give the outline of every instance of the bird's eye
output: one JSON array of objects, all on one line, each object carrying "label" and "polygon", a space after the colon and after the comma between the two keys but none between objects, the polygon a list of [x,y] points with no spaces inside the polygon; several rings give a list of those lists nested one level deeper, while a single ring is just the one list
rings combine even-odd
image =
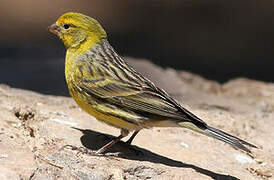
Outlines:
[{"label": "bird's eye", "polygon": [[64,26],[64,29],[69,29],[70,25],[68,24],[64,24],[63,28]]}]

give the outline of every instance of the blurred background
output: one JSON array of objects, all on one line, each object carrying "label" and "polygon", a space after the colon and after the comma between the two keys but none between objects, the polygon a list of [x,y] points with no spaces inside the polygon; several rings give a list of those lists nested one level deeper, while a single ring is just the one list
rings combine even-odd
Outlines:
[{"label": "blurred background", "polygon": [[228,1],[224,0],[139,0],[133,1],[117,0],[113,1],[105,0],[88,0],[84,1],[62,0],[55,1],[51,0],[0,0],[0,83],[4,83],[15,87],[33,90],[47,94],[68,95],[64,79],[64,62],[65,50],[58,38],[46,31],[46,27],[54,22],[62,13],[71,11],[84,13],[97,19],[108,33],[109,40],[120,55],[148,59],[158,65],[196,73],[209,79],[225,82],[232,78],[243,77],[270,82],[274,82],[274,1],[260,0],[232,0]]}]

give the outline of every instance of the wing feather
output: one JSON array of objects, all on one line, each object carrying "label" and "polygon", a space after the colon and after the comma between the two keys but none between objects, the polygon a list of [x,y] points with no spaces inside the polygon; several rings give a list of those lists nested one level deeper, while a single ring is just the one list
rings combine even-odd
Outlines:
[{"label": "wing feather", "polygon": [[98,111],[102,111],[102,105],[119,109],[119,112],[124,111],[123,118],[120,113],[113,111],[110,112],[115,116],[121,116],[120,118],[127,119],[133,122],[136,120],[128,118],[133,114],[143,119],[144,123],[148,119],[157,121],[164,120],[170,120],[189,121],[202,126],[206,125],[203,121],[185,109],[176,101],[172,98],[163,90],[157,87],[149,80],[137,72],[129,66],[113,51],[112,54],[110,52],[106,55],[94,52],[89,53],[94,53],[92,58],[78,61],[83,65],[79,66],[79,70],[75,77],[76,81],[74,83],[90,97],[90,101],[96,100],[101,106],[94,106]]}]

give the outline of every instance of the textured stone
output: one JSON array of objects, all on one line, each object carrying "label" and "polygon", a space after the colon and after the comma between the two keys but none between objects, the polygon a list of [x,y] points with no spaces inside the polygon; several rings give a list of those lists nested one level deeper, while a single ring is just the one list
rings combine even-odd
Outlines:
[{"label": "textured stone", "polygon": [[260,147],[260,149],[251,149],[254,157],[249,157],[242,152],[220,142],[185,129],[175,128],[156,128],[142,130],[133,142],[133,147],[138,151],[142,151],[141,155],[136,155],[136,151],[121,142],[109,150],[113,152],[122,151],[121,157],[99,157],[78,153],[68,148],[61,148],[65,145],[85,146],[92,149],[96,149],[111,140],[112,136],[118,136],[119,130],[99,122],[86,113],[80,110],[71,98],[65,97],[45,95],[29,91],[12,88],[6,85],[0,85],[0,179],[250,179],[273,178],[274,148],[273,142],[274,136],[274,99],[274,84],[242,79],[232,80],[225,84],[220,84],[186,72],[160,68],[144,60],[128,59],[130,64],[147,76],[177,99],[185,107],[200,117],[209,124],[240,137]]}]

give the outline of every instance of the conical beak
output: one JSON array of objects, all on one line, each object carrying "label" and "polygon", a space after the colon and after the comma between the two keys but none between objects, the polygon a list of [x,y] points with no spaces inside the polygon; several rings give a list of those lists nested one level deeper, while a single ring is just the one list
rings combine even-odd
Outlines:
[{"label": "conical beak", "polygon": [[58,35],[60,31],[60,29],[56,24],[55,22],[54,24],[53,24],[47,28],[47,30],[56,35]]}]

